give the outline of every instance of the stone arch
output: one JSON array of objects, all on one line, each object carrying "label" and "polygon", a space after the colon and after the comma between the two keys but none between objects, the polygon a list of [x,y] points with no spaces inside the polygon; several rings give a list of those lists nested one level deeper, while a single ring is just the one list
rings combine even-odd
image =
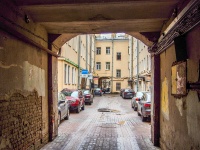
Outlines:
[{"label": "stone arch", "polygon": [[[58,51],[60,47],[61,48],[63,44],[64,44],[71,39],[81,34],[77,33],[64,33],[66,34],[61,34],[56,36],[56,37],[52,42],[52,44],[56,46],[57,48]],[[146,45],[148,46],[152,46],[154,42],[150,40],[149,39],[148,37],[138,32],[127,32],[126,34],[130,35],[141,41]],[[89,32],[88,34],[90,34]]]}]

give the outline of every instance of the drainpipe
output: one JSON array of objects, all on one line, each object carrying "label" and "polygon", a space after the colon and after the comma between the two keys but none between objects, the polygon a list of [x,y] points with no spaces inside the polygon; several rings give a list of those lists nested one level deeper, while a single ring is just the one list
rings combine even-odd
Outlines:
[{"label": "drainpipe", "polygon": [[90,65],[89,72],[92,73],[92,36],[90,34]]},{"label": "drainpipe", "polygon": [[88,35],[86,33],[86,68],[88,71]]},{"label": "drainpipe", "polygon": [[139,40],[137,38],[137,92],[139,89]]},{"label": "drainpipe", "polygon": [[[133,80],[133,37],[131,37],[131,63],[130,61],[131,65],[131,75],[130,78],[131,76],[131,81]],[[133,88],[133,82],[131,82],[131,86],[132,90]]]},{"label": "drainpipe", "polygon": [[114,67],[113,69],[114,65],[113,66],[114,58],[114,43],[113,34],[112,37],[112,66],[111,79],[111,94],[113,91],[113,71]]},{"label": "drainpipe", "polygon": [[[86,70],[88,70],[88,34],[86,34]],[[87,78],[85,78],[85,83],[84,88],[86,88],[87,84]]]},{"label": "drainpipe", "polygon": [[79,90],[80,86],[80,57],[81,47],[80,43],[81,45],[81,38],[79,34],[78,39],[78,83],[77,87]]}]

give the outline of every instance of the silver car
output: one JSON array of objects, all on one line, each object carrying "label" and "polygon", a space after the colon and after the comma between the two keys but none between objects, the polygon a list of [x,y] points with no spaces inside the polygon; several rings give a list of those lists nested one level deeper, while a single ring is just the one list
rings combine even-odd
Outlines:
[{"label": "silver car", "polygon": [[143,94],[147,92],[145,91],[138,91],[140,92],[136,92],[135,96],[133,97],[131,101],[131,105],[135,112],[136,110],[137,112],[138,107],[138,103],[140,99],[145,95]]},{"label": "silver car", "polygon": [[151,117],[151,93],[149,92],[144,92],[143,95],[138,102],[138,106],[137,113],[138,111],[138,116],[141,116],[142,118],[142,120],[143,122],[147,120],[148,118],[150,121]]},{"label": "silver car", "polygon": [[66,97],[63,93],[59,92],[61,93],[58,93],[58,126],[60,124],[61,120],[65,119],[66,120],[70,119],[69,118],[69,114],[70,116],[69,111],[69,105],[67,101],[66,102]]}]

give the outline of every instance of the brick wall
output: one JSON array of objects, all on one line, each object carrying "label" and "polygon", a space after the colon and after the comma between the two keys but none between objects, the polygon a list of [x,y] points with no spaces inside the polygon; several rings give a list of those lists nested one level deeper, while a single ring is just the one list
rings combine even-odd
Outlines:
[{"label": "brick wall", "polygon": [[9,98],[3,99],[0,100],[0,149],[7,149],[5,150],[12,149],[20,150],[25,149],[38,149],[43,145],[43,141],[47,141],[47,139],[43,139],[42,136],[42,97],[38,97],[37,92],[34,91],[27,96],[24,96],[20,93],[16,93],[12,94]]}]

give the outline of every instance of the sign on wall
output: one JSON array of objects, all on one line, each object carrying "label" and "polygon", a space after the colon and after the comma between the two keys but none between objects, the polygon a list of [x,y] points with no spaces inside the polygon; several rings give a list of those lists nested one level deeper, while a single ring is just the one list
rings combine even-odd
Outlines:
[{"label": "sign on wall", "polygon": [[184,62],[179,62],[173,65],[171,69],[172,73],[172,95],[176,97],[186,96],[185,95],[187,94],[186,85],[186,68],[187,64],[186,66],[186,61],[182,61]]},{"label": "sign on wall", "polygon": [[87,78],[88,76],[88,70],[82,70],[81,78],[82,77],[83,78]]}]

